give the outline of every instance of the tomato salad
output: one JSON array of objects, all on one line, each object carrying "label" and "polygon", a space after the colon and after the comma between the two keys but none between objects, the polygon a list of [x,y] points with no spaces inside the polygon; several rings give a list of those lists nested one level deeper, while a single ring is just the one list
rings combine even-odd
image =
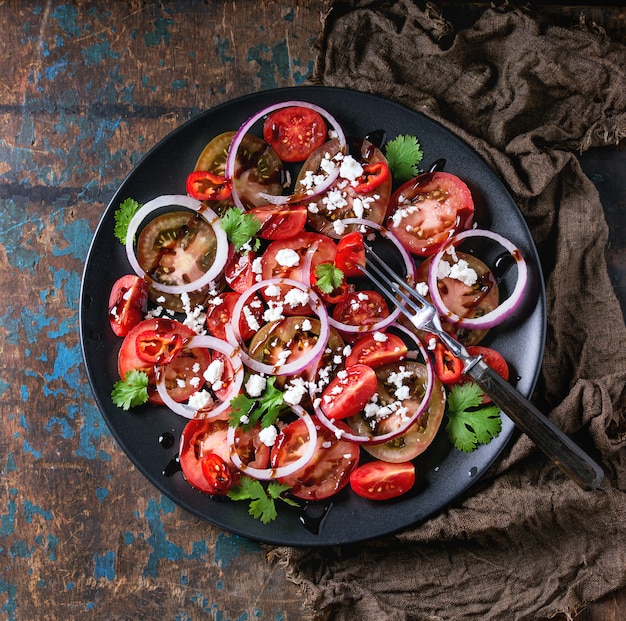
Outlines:
[{"label": "tomato salad", "polygon": [[[409,492],[417,478],[413,461],[431,445],[446,415],[453,420],[448,397],[467,383],[461,364],[430,334],[419,332],[401,315],[394,301],[364,278],[360,268],[367,263],[365,245],[382,250],[403,276],[438,307],[448,330],[472,348],[513,312],[523,295],[526,274],[524,261],[517,249],[503,237],[475,226],[472,193],[460,178],[444,171],[419,172],[421,150],[415,137],[399,136],[382,147],[367,139],[347,138],[337,120],[322,108],[306,102],[289,101],[260,110],[238,128],[211,139],[188,174],[185,193],[158,197],[141,206],[129,198],[116,211],[116,235],[125,244],[131,272],[114,283],[108,310],[112,330],[120,337],[119,375],[111,397],[124,410],[147,402],[164,405],[189,420],[180,437],[179,458],[185,480],[203,493],[251,501],[249,513],[267,523],[277,515],[273,502],[322,501],[347,488],[369,500],[386,500]],[[479,239],[503,249],[518,269],[515,289],[502,302],[497,279],[487,265],[461,245]],[[509,376],[506,361],[495,351],[483,346],[477,349],[503,376]],[[479,403],[463,411],[464,416],[476,415],[489,401],[481,393]],[[499,431],[497,424],[473,443],[487,441]]]}]

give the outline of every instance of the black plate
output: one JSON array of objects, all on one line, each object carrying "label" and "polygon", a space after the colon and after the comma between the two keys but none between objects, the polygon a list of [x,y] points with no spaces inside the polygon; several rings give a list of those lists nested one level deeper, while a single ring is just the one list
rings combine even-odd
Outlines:
[{"label": "black plate", "polygon": [[[513,425],[505,416],[500,436],[469,455],[450,448],[444,432],[417,462],[426,479],[420,491],[392,502],[372,503],[344,490],[331,504],[316,534],[315,519],[303,520],[299,509],[280,505],[278,520],[266,526],[248,515],[246,502],[217,501],[192,489],[184,480],[181,471],[167,474],[177,455],[179,435],[186,421],[162,407],[146,406],[127,413],[111,404],[110,393],[117,376],[117,357],[120,341],[110,330],[107,314],[109,290],[117,278],[130,271],[122,245],[113,237],[114,212],[120,202],[129,196],[143,203],[161,194],[177,194],[185,192],[185,179],[206,143],[222,131],[236,128],[264,106],[291,99],[304,100],[324,107],[336,117],[348,135],[361,136],[383,128],[389,137],[405,133],[418,136],[424,151],[424,166],[445,157],[447,171],[462,177],[473,192],[481,227],[490,228],[514,241],[529,263],[530,283],[524,304],[515,317],[489,334],[489,345],[498,349],[509,361],[520,392],[529,397],[540,371],[545,335],[545,295],[536,249],[523,217],[502,182],[473,149],[442,126],[404,106],[370,95],[348,90],[322,87],[298,87],[251,94],[211,109],[182,125],[153,148],[127,177],[106,210],[93,239],[84,271],[80,310],[80,336],[87,373],[99,408],[113,435],[136,467],[164,494],[195,515],[223,529],[261,541],[278,544],[316,546],[352,543],[385,535],[421,521],[445,508],[453,499],[473,485],[499,455],[515,431]],[[166,433],[175,437],[174,445],[166,449],[158,439]]]}]

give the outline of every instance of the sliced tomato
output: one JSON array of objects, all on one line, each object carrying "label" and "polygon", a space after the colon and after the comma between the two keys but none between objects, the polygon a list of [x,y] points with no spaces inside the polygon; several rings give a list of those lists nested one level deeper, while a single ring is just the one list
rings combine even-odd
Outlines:
[{"label": "sliced tomato", "polygon": [[367,326],[372,325],[389,316],[389,308],[384,298],[378,292],[369,290],[351,292],[340,302],[333,309],[332,317],[338,322],[352,326]]},{"label": "sliced tomato", "polygon": [[345,363],[347,367],[357,364],[365,364],[375,369],[384,365],[399,361],[405,358],[408,350],[407,346],[401,338],[391,333],[378,333],[374,334],[368,334],[361,337],[352,345],[351,352],[347,357]]},{"label": "sliced tomato", "polygon": [[325,120],[318,112],[302,106],[290,106],[274,111],[269,115],[264,123],[263,130],[264,139],[274,150],[283,162],[300,162],[305,160],[312,152],[323,144],[327,137],[327,129]]},{"label": "sliced tomato", "polygon": [[[179,450],[179,458],[184,477],[193,487],[208,494],[219,494],[212,482],[208,480],[203,470],[203,461],[207,455],[216,455],[227,465],[235,483],[239,474],[230,460],[230,452],[227,439],[228,425],[226,418],[221,418],[216,420],[198,419],[192,419],[185,426],[181,435]],[[252,467],[265,468],[269,462],[270,449],[259,440],[257,427],[247,431],[238,429],[235,435],[235,445],[242,462]]]},{"label": "sliced tomato", "polygon": [[414,486],[416,477],[414,464],[410,461],[406,462],[393,463],[377,460],[360,465],[350,473],[350,486],[355,493],[370,500],[386,500],[400,496],[406,493]]},{"label": "sliced tomato", "polygon": [[354,231],[349,233],[340,239],[337,244],[337,253],[335,261],[335,265],[344,272],[345,277],[358,277],[364,275],[358,266],[365,266],[366,261],[363,236],[359,231]]},{"label": "sliced tomato", "polygon": [[390,230],[397,235],[401,242],[411,253],[421,256],[434,254],[442,244],[460,230],[470,227],[474,212],[474,203],[470,190],[462,180],[453,174],[442,172],[428,172],[408,181],[395,191],[389,203],[387,225]]},{"label": "sliced tomato", "polygon": [[[447,277],[438,281],[439,292],[445,305],[454,313],[462,317],[479,317],[495,309],[499,303],[499,292],[497,282],[489,267],[473,255],[456,250],[457,259],[467,261],[469,267],[475,271],[478,277],[477,284],[470,286],[459,280]],[[488,332],[488,329],[480,329],[470,330],[458,328],[449,322],[442,318],[442,324],[445,330],[454,336],[466,346],[475,345],[481,341]],[[433,258],[428,257],[416,268],[416,282],[428,282],[428,272]],[[448,261],[445,256],[441,261]]]},{"label": "sliced tomato", "polygon": [[338,372],[322,393],[320,407],[326,416],[331,419],[342,419],[350,417],[360,412],[370,400],[377,390],[378,382],[376,374],[372,368],[363,364],[356,364]]},{"label": "sliced tomato", "polygon": [[305,205],[298,204],[284,206],[272,205],[259,206],[248,211],[260,220],[262,224],[257,236],[263,239],[270,240],[280,240],[287,239],[296,235],[303,231],[307,221],[307,209]]},{"label": "sliced tomato", "polygon": [[125,275],[118,279],[114,284],[110,293],[108,311],[111,328],[117,336],[124,336],[143,319],[147,309],[148,297],[148,289],[145,281],[135,275]]},{"label": "sliced tomato", "polygon": [[187,193],[192,197],[201,201],[219,201],[224,200],[229,197],[232,192],[232,181],[222,175],[218,175],[207,171],[194,171],[187,176],[186,185]]},{"label": "sliced tomato", "polygon": [[[289,486],[291,494],[299,498],[310,501],[322,500],[336,494],[349,483],[350,472],[357,466],[359,459],[359,447],[351,442],[338,439],[333,433],[316,420],[315,425],[318,434],[314,456],[306,465],[289,476],[281,478],[280,482]],[[309,434],[303,419],[298,419],[283,428],[271,450],[270,466],[279,467],[293,462],[301,456],[309,439]]]},{"label": "sliced tomato", "polygon": [[[270,243],[262,257],[262,279],[289,278],[307,285],[311,284],[311,273],[314,273],[316,266],[323,262],[334,262],[336,254],[336,243],[327,236],[315,233],[303,232],[294,237],[284,240],[277,240]],[[311,309],[306,305],[299,305],[293,306],[285,305],[283,312],[290,315],[312,314]],[[289,251],[295,252],[298,256],[293,265],[284,265],[285,261],[281,261],[282,256]],[[279,285],[280,293],[279,299],[283,299],[290,287],[283,285]],[[306,264],[310,266],[310,270],[303,274],[303,268]]]},{"label": "sliced tomato", "polygon": [[236,253],[231,244],[230,249],[230,256],[224,270],[224,276],[227,283],[234,291],[241,293],[245,292],[254,284],[256,277],[253,266],[257,256],[253,251],[249,251],[242,254]]},{"label": "sliced tomato", "polygon": [[168,364],[183,350],[183,339],[180,334],[159,332],[155,330],[149,330],[140,333],[136,336],[135,343],[137,356],[143,361],[151,364],[164,365]]},{"label": "sliced tomato", "polygon": [[437,343],[434,350],[435,364],[435,370],[438,377],[443,384],[450,385],[459,382],[463,376],[463,363],[456,357],[441,343]]},{"label": "sliced tomato", "polygon": [[[221,300],[219,304],[214,303],[209,305],[206,316],[206,321],[207,328],[212,335],[226,341],[226,336],[225,327],[231,320],[234,307],[241,295],[240,293],[227,291],[220,294],[214,301]],[[242,339],[247,341],[255,334],[263,323],[263,315],[265,308],[261,300],[258,296],[253,296],[251,300],[245,304],[239,323],[239,329]]]},{"label": "sliced tomato", "polygon": [[[163,335],[177,334],[185,341],[197,335],[192,329],[173,319],[161,318],[156,318],[142,321],[126,335],[121,345],[118,357],[118,370],[122,379],[127,372],[134,369],[145,372],[149,377],[148,393],[150,403],[163,403],[156,390],[155,365],[141,359],[137,354],[136,338],[140,333],[153,331]],[[183,347],[182,351],[165,367],[165,385],[172,399],[179,402],[185,401],[194,393],[202,387],[204,383],[203,374],[210,362],[210,353],[205,349],[198,348],[190,349]]]},{"label": "sliced tomato", "polygon": [[[147,223],[138,236],[136,252],[139,264],[149,277],[162,284],[171,285],[182,285],[200,278],[211,266],[215,260],[217,243],[215,233],[207,221],[199,214],[186,211],[174,211],[157,216]],[[149,286],[150,297],[159,305],[177,311],[183,310],[179,296],[166,295]],[[189,294],[192,305],[203,302],[204,291],[194,295]]]},{"label": "sliced tomato", "polygon": [[[358,217],[371,220],[379,224],[383,223],[392,188],[391,175],[371,191],[364,193],[358,193],[351,180],[339,177],[327,191],[315,196],[308,206],[310,225],[318,231],[330,235],[336,235],[334,224],[335,220]],[[326,175],[324,168],[328,167],[329,161],[339,167],[342,163],[336,158],[341,157],[339,141],[333,138],[311,154],[302,166],[295,184],[296,191],[305,191],[309,189],[312,176]],[[364,139],[350,145],[350,156],[363,166],[387,161],[382,152],[370,142]],[[348,230],[357,230],[357,225],[349,225]]]},{"label": "sliced tomato", "polygon": [[[442,422],[445,406],[446,395],[443,386],[436,377],[432,395],[426,410],[412,426],[402,434],[386,442],[378,444],[367,444],[362,447],[374,457],[381,460],[396,463],[412,460],[426,450],[434,440]],[[401,362],[382,366],[377,369],[379,405],[386,405],[397,401],[395,394],[397,387],[390,380],[391,374],[404,370],[410,372],[410,378],[405,381],[409,389],[409,398],[402,400],[402,406],[407,408],[409,412],[414,412],[421,402],[425,391],[427,374],[425,365],[416,361],[406,360]],[[360,414],[351,418],[346,421],[354,431],[361,435],[370,435],[374,437],[391,432],[404,426],[402,414],[394,413],[382,419],[371,418],[367,419]]]},{"label": "sliced tomato", "polygon": [[[251,134],[246,134],[238,150],[236,161],[234,183],[240,198],[244,204],[251,207],[266,204],[266,200],[259,195],[262,193],[277,195],[283,194],[283,164],[271,147],[263,140]],[[216,136],[205,146],[196,163],[194,170],[201,171],[207,171],[223,176],[229,148],[236,131],[229,131]],[[234,204],[229,197],[224,200],[212,203],[211,207],[221,215],[228,208]]]},{"label": "sliced tomato", "polygon": [[207,487],[211,490],[209,493],[220,495],[225,495],[233,484],[233,475],[226,461],[221,457],[214,453],[206,453],[201,461],[201,465],[202,473],[207,483]]},{"label": "sliced tomato", "polygon": [[[491,348],[483,346],[468,346],[466,349],[471,356],[482,355],[484,362],[501,376],[504,380],[508,381],[510,374],[509,366],[505,358],[497,351]],[[471,377],[465,375],[460,378],[459,383],[464,383],[472,381]],[[488,395],[483,394],[482,404],[491,403],[491,399]]]}]

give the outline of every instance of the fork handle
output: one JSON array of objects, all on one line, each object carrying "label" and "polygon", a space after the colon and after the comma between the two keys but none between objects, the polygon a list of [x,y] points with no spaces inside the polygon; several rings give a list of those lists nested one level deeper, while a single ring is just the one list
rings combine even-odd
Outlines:
[{"label": "fork handle", "polygon": [[604,476],[602,468],[561,430],[555,425],[496,372],[480,358],[467,372],[472,378],[502,411],[558,466],[575,482],[584,490],[593,490],[599,486]]}]

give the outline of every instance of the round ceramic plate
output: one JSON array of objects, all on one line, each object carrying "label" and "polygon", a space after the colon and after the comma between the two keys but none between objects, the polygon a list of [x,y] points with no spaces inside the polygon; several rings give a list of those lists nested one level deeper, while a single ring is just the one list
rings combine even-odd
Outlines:
[{"label": "round ceramic plate", "polygon": [[[290,100],[308,101],[326,108],[339,121],[347,135],[363,136],[382,129],[390,139],[399,134],[417,135],[424,151],[423,168],[440,159],[445,159],[445,170],[463,178],[474,195],[479,224],[511,239],[523,253],[529,265],[530,281],[524,304],[510,320],[490,333],[488,344],[501,352],[510,363],[518,390],[527,397],[531,394],[540,370],[545,336],[545,295],[536,249],[523,217],[502,182],[473,149],[441,125],[405,107],[378,97],[348,90],[322,87],[298,87],[261,92],[231,101],[192,118],[156,145],[131,172],[110,202],[95,234],[84,270],[80,309],[80,336],[87,373],[100,411],[117,441],[134,465],[163,493],[191,513],[228,531],[269,543],[297,546],[317,546],[353,543],[386,535],[417,523],[439,512],[472,486],[501,453],[516,429],[505,416],[502,431],[496,439],[468,454],[452,449],[442,428],[435,442],[415,463],[425,480],[416,490],[394,501],[371,502],[345,490],[326,504],[308,507],[305,511],[280,503],[278,519],[266,526],[249,515],[247,502],[211,498],[188,486],[176,464],[178,440],[186,421],[163,407],[148,405],[126,412],[111,403],[111,389],[118,378],[117,357],[121,341],[110,329],[107,310],[109,292],[116,279],[131,271],[122,245],[114,237],[114,211],[127,196],[143,203],[161,194],[185,194],[185,180],[207,142],[224,131],[237,129],[250,116],[269,104]],[[164,436],[174,440],[171,446],[161,440]]]}]

